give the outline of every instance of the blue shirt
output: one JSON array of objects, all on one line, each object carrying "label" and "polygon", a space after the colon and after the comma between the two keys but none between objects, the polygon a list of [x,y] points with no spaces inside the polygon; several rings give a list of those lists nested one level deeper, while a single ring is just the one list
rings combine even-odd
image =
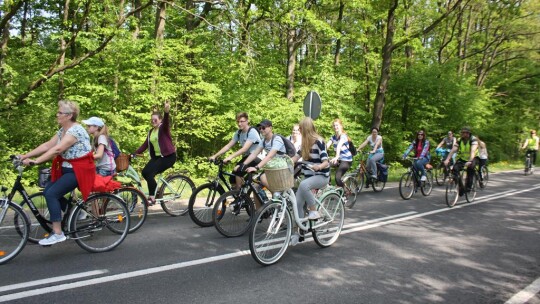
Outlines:
[{"label": "blue shirt", "polygon": [[336,150],[339,142],[342,141],[343,143],[339,152],[338,160],[344,161],[348,161],[352,162],[353,157],[349,149],[349,147],[348,136],[345,134],[341,134],[340,138],[338,139],[334,134],[330,139],[333,144],[334,150]]}]

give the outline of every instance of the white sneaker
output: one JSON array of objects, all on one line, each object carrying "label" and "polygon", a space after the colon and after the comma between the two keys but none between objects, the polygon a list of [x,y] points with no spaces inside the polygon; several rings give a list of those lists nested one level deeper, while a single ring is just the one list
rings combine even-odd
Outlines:
[{"label": "white sneaker", "polygon": [[311,220],[316,220],[320,218],[321,217],[318,211],[316,211],[310,210],[309,212],[308,219]]},{"label": "white sneaker", "polygon": [[298,244],[299,243],[300,235],[297,233],[295,233],[291,235],[290,244],[292,246],[294,246]]},{"label": "white sneaker", "polygon": [[67,239],[63,232],[61,234],[51,233],[49,237],[41,240],[39,241],[39,245],[46,246],[48,246],[65,241]]},{"label": "white sneaker", "polygon": [[427,178],[425,175],[422,175],[420,181],[424,182],[428,179]]}]

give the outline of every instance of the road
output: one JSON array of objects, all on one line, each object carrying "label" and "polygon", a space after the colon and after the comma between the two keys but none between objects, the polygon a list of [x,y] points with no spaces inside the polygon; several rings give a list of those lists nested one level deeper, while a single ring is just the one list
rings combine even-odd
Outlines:
[{"label": "road", "polygon": [[540,303],[540,175],[523,176],[519,170],[492,174],[489,186],[479,194],[475,202],[467,203],[462,200],[453,208],[446,208],[443,187],[435,186],[431,195],[425,198],[419,191],[408,201],[401,200],[396,183],[389,183],[382,193],[364,189],[353,209],[346,209],[346,221],[342,234],[336,243],[328,248],[320,248],[310,240],[289,248],[280,262],[268,267],[259,266],[250,256],[247,236],[229,239],[223,237],[213,228],[200,228],[191,222],[189,216],[173,218],[161,213],[152,214],[140,230],[128,236],[122,245],[109,253],[89,254],[70,241],[47,248],[29,244],[22,253],[9,263],[0,267],[0,302],[23,303],[307,303]]}]

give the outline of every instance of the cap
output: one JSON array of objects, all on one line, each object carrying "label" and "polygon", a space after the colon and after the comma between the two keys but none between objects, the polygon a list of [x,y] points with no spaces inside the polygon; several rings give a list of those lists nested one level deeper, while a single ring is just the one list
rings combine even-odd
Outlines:
[{"label": "cap", "polygon": [[94,125],[99,127],[103,127],[104,125],[104,123],[102,119],[98,117],[90,117],[90,118],[86,120],[82,120],[83,123],[87,125]]},{"label": "cap", "polygon": [[266,119],[262,120],[258,125],[257,123],[257,127],[261,126],[268,127],[272,126],[272,122],[270,120]]},{"label": "cap", "polygon": [[471,132],[471,131],[470,127],[464,126],[466,127],[462,127],[461,130],[461,132],[466,132],[470,134]]}]

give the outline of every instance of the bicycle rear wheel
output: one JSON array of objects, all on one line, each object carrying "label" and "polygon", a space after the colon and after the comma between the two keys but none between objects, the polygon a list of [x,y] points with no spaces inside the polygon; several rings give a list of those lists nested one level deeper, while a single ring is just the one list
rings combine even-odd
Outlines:
[{"label": "bicycle rear wheel", "polygon": [[428,196],[431,194],[433,186],[433,175],[431,171],[426,171],[426,181],[422,182],[421,185],[421,191],[424,196]]},{"label": "bicycle rear wheel", "polygon": [[352,174],[348,175],[346,175],[343,179],[344,189],[346,197],[346,202],[345,206],[348,208],[352,208],[355,205],[357,197],[358,191],[358,185],[356,176]]},{"label": "bicycle rear wheel", "polygon": [[[97,193],[92,195],[85,201],[77,205],[73,210],[69,218],[69,223],[70,231],[68,232],[80,247],[92,253],[104,252],[112,250],[122,243],[128,234],[130,226],[130,218],[128,209],[122,200],[115,195],[108,193]],[[86,214],[83,213],[83,209]]]},{"label": "bicycle rear wheel", "polygon": [[466,191],[465,194],[467,202],[471,203],[472,202],[475,200],[477,193],[477,188],[478,180],[475,173],[472,176],[472,183],[470,188],[469,191]]},{"label": "bicycle rear wheel", "polygon": [[0,265],[4,264],[16,257],[25,247],[28,239],[30,226],[30,222],[22,208],[18,205],[3,198],[0,202]]},{"label": "bicycle rear wheel", "polygon": [[188,208],[189,210],[189,215],[193,222],[202,227],[209,227],[213,225],[212,213],[213,211],[214,205],[218,198],[225,192],[222,186],[213,182],[210,182],[197,187],[193,193],[190,199]]},{"label": "bicycle rear wheel", "polygon": [[324,248],[330,246],[338,239],[344,223],[345,212],[342,204],[339,195],[335,193],[331,193],[322,197],[320,200],[319,210],[323,207],[328,213],[328,214],[322,211],[318,211],[321,215],[324,222],[328,224],[312,230],[313,239],[319,246]]},{"label": "bicycle rear wheel", "polygon": [[458,181],[457,179],[453,177],[449,177],[448,181],[447,182],[445,198],[446,198],[446,204],[450,207],[454,207],[457,202],[459,198],[459,188]]},{"label": "bicycle rear wheel", "polygon": [[119,189],[114,193],[122,199],[126,205],[130,214],[130,224],[129,233],[134,232],[142,226],[146,219],[148,211],[148,202],[146,197],[144,193],[137,189],[132,187],[124,187]]},{"label": "bicycle rear wheel", "polygon": [[441,162],[434,170],[434,175],[437,185],[442,186],[448,178],[448,173],[445,169],[444,164]]},{"label": "bicycle rear wheel", "polygon": [[480,168],[481,180],[479,184],[481,188],[485,188],[487,185],[489,181],[489,171],[487,167],[488,166],[483,166]]},{"label": "bicycle rear wheel", "polygon": [[219,233],[227,237],[235,237],[243,235],[247,231],[248,231],[255,217],[255,209],[253,201],[248,195],[242,194],[240,190],[232,190],[225,193],[219,197],[215,205],[212,213],[212,217],[215,227]]},{"label": "bicycle rear wheel", "polygon": [[167,177],[166,182],[162,183],[159,189],[157,197],[161,200],[161,206],[166,213],[172,216],[176,216],[185,215],[188,211],[189,200],[196,187],[189,177],[177,174]]},{"label": "bicycle rear wheel", "polygon": [[49,220],[50,217],[44,194],[42,192],[38,192],[33,194],[28,197],[33,203],[37,209],[39,213],[46,223],[47,227],[48,228],[44,228],[41,224],[36,218],[32,212],[28,204],[24,200],[20,205],[23,209],[27,216],[30,222],[30,227],[28,241],[36,244],[42,239],[48,237],[52,229],[52,224]]},{"label": "bicycle rear wheel", "polygon": [[372,181],[372,187],[375,192],[380,192],[384,189],[386,182],[380,181],[379,179],[375,179],[373,180]]},{"label": "bicycle rear wheel", "polygon": [[264,266],[272,265],[279,261],[286,251],[288,247],[292,232],[292,222],[290,213],[285,206],[285,209],[280,201],[272,201],[263,207],[257,214],[256,219],[249,235],[249,246],[252,257],[260,264]]},{"label": "bicycle rear wheel", "polygon": [[405,200],[409,200],[412,196],[414,192],[415,188],[414,182],[415,183],[413,175],[411,171],[404,173],[400,179],[399,188],[399,192],[401,197]]}]

